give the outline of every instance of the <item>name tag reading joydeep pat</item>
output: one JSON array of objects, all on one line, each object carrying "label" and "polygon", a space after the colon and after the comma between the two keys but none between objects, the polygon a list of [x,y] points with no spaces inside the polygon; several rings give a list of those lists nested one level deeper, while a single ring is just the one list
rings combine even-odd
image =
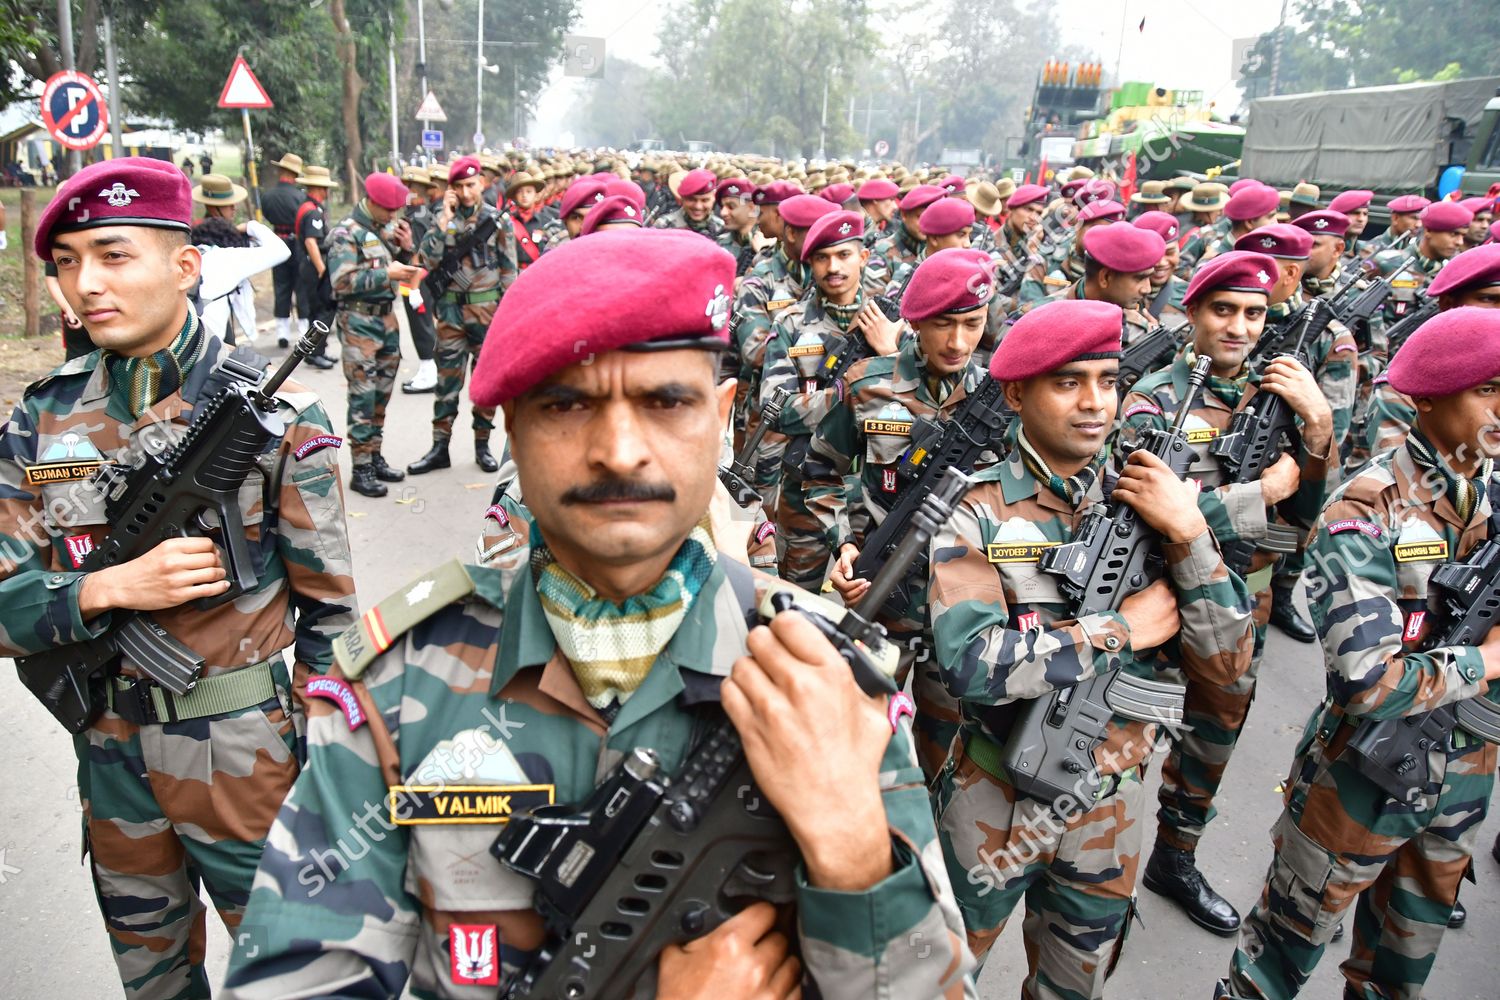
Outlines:
[{"label": "name tag reading joydeep pat", "polygon": [[552,784],[530,785],[470,786],[436,786],[398,785],[390,786],[388,804],[392,823],[399,825],[460,824],[504,824],[518,811],[553,804],[555,788]]}]

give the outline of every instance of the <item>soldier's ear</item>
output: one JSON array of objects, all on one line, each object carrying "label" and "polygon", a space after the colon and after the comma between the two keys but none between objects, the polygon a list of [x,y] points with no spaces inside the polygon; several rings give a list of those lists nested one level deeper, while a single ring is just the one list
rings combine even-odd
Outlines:
[{"label": "soldier's ear", "polygon": [[1018,415],[1023,409],[1023,395],[1021,389],[1021,383],[1011,381],[1003,383],[1003,393],[1007,406]]},{"label": "soldier's ear", "polygon": [[729,378],[720,382],[716,389],[720,420],[721,430],[728,430],[732,413],[737,385],[737,379]]},{"label": "soldier's ear", "polygon": [[177,291],[185,293],[189,291],[199,282],[202,271],[202,255],[198,247],[189,243],[185,243],[170,252],[170,267],[176,279]]}]

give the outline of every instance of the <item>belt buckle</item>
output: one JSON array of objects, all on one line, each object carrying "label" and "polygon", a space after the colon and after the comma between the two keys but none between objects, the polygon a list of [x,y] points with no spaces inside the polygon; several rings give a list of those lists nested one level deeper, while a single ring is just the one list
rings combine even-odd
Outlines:
[{"label": "belt buckle", "polygon": [[[124,713],[117,713],[138,725],[160,724],[161,720],[156,711],[155,705],[150,693],[152,682],[145,678],[138,678],[131,681],[126,698],[126,704],[137,717],[133,719]],[[117,706],[119,701],[117,696]]]}]

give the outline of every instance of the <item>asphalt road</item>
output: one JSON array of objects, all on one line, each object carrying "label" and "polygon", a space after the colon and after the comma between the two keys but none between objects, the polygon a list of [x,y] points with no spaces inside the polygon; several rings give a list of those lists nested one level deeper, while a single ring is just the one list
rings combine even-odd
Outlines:
[{"label": "asphalt road", "polygon": [[[0,671],[0,703],[11,706],[6,726],[11,768],[0,793],[0,998],[65,997],[82,1000],[120,995],[110,950],[86,872],[79,864],[79,809],[71,742],[5,665]],[[1273,630],[1250,722],[1229,772],[1219,814],[1200,851],[1200,861],[1211,882],[1244,912],[1260,892],[1271,849],[1268,830],[1279,809],[1278,788],[1307,714],[1324,690],[1321,660],[1314,647],[1296,644]],[[454,468],[394,485],[389,496],[375,501],[349,492],[347,500],[360,604],[367,608],[430,566],[456,555],[469,559],[493,482],[472,463],[465,404],[455,433]],[[1208,998],[1233,949],[1233,942],[1199,929],[1163,900],[1143,888],[1140,893],[1141,924],[1133,929],[1108,994],[1114,998]],[[1470,915],[1468,927],[1448,935],[1426,994],[1431,1000],[1494,1000],[1500,996],[1491,944],[1500,934],[1500,869],[1488,851],[1500,824],[1492,818],[1481,833],[1475,884],[1462,890]],[[385,455],[393,465],[405,466],[429,447],[432,396],[403,396],[398,389],[388,410]],[[1017,997],[1025,966],[1018,915],[989,957],[978,987],[984,999]],[[341,434],[346,416],[341,372],[303,369],[297,377],[321,393]],[[1304,995],[1319,998],[1340,997],[1339,946],[1333,946]],[[208,957],[211,982],[222,982],[229,941],[216,916],[211,915]],[[415,372],[415,355],[408,345],[401,379]],[[1155,814],[1147,818],[1146,843],[1151,842]]]}]

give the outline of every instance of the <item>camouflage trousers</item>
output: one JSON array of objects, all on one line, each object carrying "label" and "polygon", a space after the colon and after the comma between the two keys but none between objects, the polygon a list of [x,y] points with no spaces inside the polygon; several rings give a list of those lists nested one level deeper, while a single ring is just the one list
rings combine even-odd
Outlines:
[{"label": "camouflage trousers", "polygon": [[[438,307],[438,321],[435,360],[438,371],[432,427],[434,441],[450,439],[459,408],[460,395],[468,370],[476,362],[490,322],[496,309],[496,303],[468,304],[459,305],[440,300]],[[488,441],[494,426],[495,408],[474,406],[472,410],[475,441]]]},{"label": "camouflage trousers", "polygon": [[772,518],[777,530],[777,543],[780,554],[780,575],[783,579],[814,592],[820,591],[827,577],[831,555],[824,527],[816,515],[807,507],[803,480],[798,476],[783,474]]},{"label": "camouflage trousers", "polygon": [[79,785],[84,804],[85,849],[90,855],[93,882],[127,1000],[172,1000],[210,996],[204,965],[207,911],[198,893],[204,887],[232,937],[240,924],[268,831],[299,770],[294,723],[281,699],[273,698],[258,706],[222,715],[174,723],[138,726],[109,711],[74,742],[79,756]]},{"label": "camouflage trousers", "polygon": [[1374,394],[1374,378],[1380,374],[1381,364],[1373,354],[1367,352],[1360,356],[1357,370],[1358,378],[1350,432],[1344,443],[1343,454],[1343,465],[1346,475],[1351,474],[1365,464],[1371,456],[1368,436],[1368,424],[1372,414]]},{"label": "camouflage trousers", "polygon": [[336,330],[343,346],[341,360],[348,387],[348,435],[353,466],[368,464],[381,449],[385,415],[399,368],[400,357],[399,330],[394,312],[379,316],[370,316],[340,308],[337,314]]},{"label": "camouflage trousers", "polygon": [[941,772],[960,728],[961,716],[958,702],[947,689],[929,643],[910,635],[903,635],[886,624],[893,640],[908,646],[909,652],[903,655],[897,678],[898,686],[904,685],[910,676],[911,692],[915,710],[912,721],[914,748],[925,779],[930,784]]},{"label": "camouflage trousers", "polygon": [[1144,790],[1138,767],[1122,777],[1117,790],[1083,811],[1060,815],[1049,805],[1020,796],[1009,783],[983,770],[967,752],[974,735],[966,733],[933,788],[939,838],[972,951],[981,962],[1003,930],[1007,919],[1024,897],[1026,911],[1022,928],[1029,971],[1021,989],[1024,1000],[1098,1000],[1117,960],[1135,909],[1134,894],[1139,857]]},{"label": "camouflage trousers", "polygon": [[1438,790],[1411,804],[1398,803],[1335,756],[1344,742],[1336,732],[1330,749],[1315,715],[1289,776],[1284,811],[1272,829],[1275,852],[1259,902],[1244,922],[1230,968],[1230,983],[1238,995],[1266,1000],[1295,997],[1311,975],[1350,906],[1355,903],[1351,952],[1341,966],[1348,995],[1370,1000],[1418,1000],[1432,968],[1489,805],[1497,762],[1496,747],[1483,743],[1436,757],[1433,779]]}]

